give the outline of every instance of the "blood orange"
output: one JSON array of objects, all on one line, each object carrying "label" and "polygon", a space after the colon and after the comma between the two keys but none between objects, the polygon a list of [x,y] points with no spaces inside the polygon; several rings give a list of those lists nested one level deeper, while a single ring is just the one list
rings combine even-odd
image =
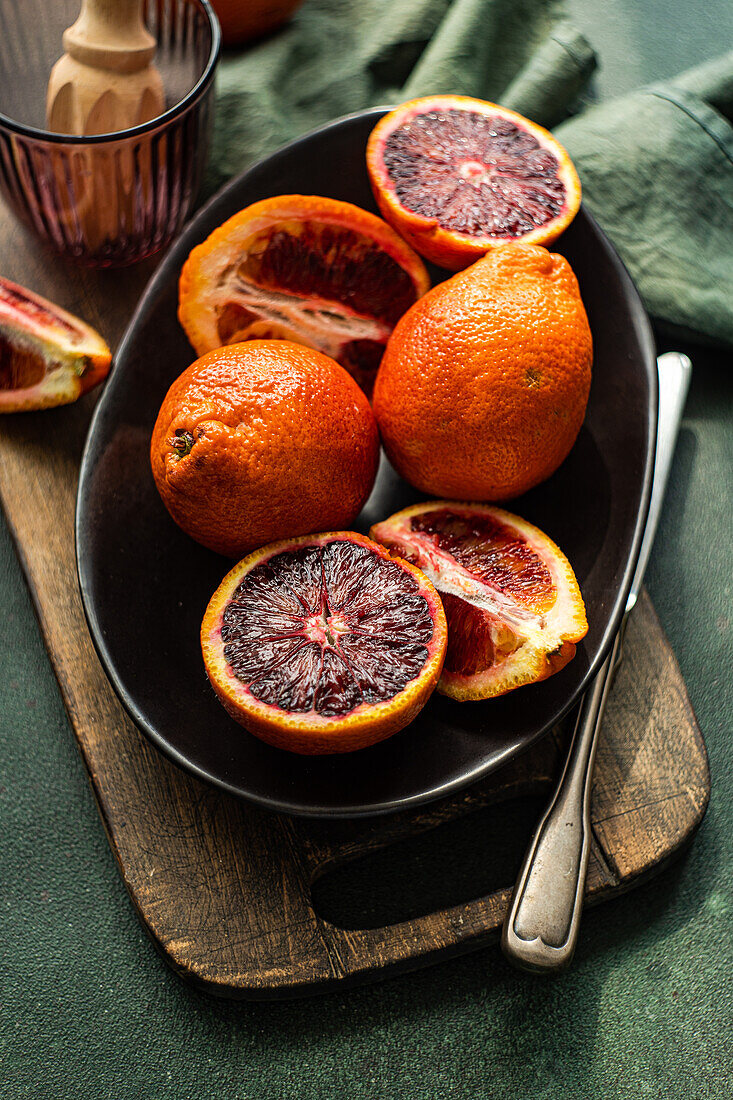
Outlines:
[{"label": "blood orange", "polygon": [[287,341],[251,341],[212,350],[191,365],[171,386],[161,406],[151,438],[151,466],[156,486],[172,518],[192,537],[209,548],[236,559],[265,544],[286,537],[351,525],[371,492],[379,461],[379,436],[369,402],[354,381],[336,362],[319,352]]},{"label": "blood orange", "polygon": [[6,279],[0,277],[0,413],[41,409],[71,403],[101,381],[108,373],[111,361],[110,349],[98,333],[84,322],[49,301]]},{"label": "blood orange", "polygon": [[439,501],[411,506],[373,527],[371,536],[424,571],[440,592],[448,624],[448,650],[438,690],[457,700],[486,699],[541,680],[560,670],[575,654],[576,645],[587,633],[585,608],[573,570],[562,552],[542,531],[518,517],[492,506]]},{"label": "blood orange", "polygon": [[281,541],[250,554],[228,574],[210,601],[202,623],[201,639],[204,661],[211,684],[229,714],[253,734],[278,747],[305,754],[346,752],[372,745],[404,728],[424,706],[440,675],[446,649],[446,623],[440,600],[431,582],[414,566],[391,558],[383,547],[354,532],[338,532]]},{"label": "blood orange", "polygon": [[220,22],[224,46],[235,46],[262,36],[274,30],[291,17],[291,16],[304,0],[212,0],[212,5]]},{"label": "blood orange", "polygon": [[410,483],[432,496],[497,502],[518,496],[549,477],[567,456],[581,428],[591,385],[592,337],[576,278],[565,257],[522,242],[498,247],[464,271],[438,284],[408,311],[395,328],[382,361],[374,389],[373,406],[383,445],[395,469]]},{"label": "blood orange", "polygon": [[383,117],[370,135],[367,148],[367,165],[374,193],[384,218],[422,255],[441,266],[457,271],[476,260],[495,244],[520,239],[530,243],[547,244],[556,239],[578,212],[581,195],[579,179],[568,154],[549,132],[516,113],[493,103],[461,96],[435,96],[409,101]]},{"label": "blood orange", "polygon": [[199,356],[219,346],[256,338],[279,338],[297,342],[326,353],[346,368],[369,394],[387,340],[399,317],[430,287],[429,277],[421,260],[383,220],[351,204],[318,196],[286,195],[257,202],[232,217],[192,251],[181,273],[179,319]]}]

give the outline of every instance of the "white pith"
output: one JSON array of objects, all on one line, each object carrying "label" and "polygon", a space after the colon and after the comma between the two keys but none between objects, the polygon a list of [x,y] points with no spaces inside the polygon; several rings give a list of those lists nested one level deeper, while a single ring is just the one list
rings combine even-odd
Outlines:
[{"label": "white pith", "polygon": [[[242,274],[241,264],[262,249],[275,229],[296,235],[302,230],[302,215],[297,209],[293,210],[286,204],[276,212],[263,213],[232,229],[218,246],[205,254],[198,260],[195,278],[198,289],[195,325],[198,335],[196,346],[200,353],[222,345],[217,322],[227,303],[235,303],[259,316],[230,338],[227,343],[261,337],[271,328],[279,338],[293,340],[337,358],[345,345],[358,339],[386,343],[393,328],[380,320],[359,314],[342,301],[265,289]],[[351,229],[350,221],[315,216],[313,220],[322,226]],[[408,271],[407,263],[398,253],[388,251],[399,265]]]},{"label": "white pith", "polygon": [[23,306],[4,296],[2,283],[6,282],[12,291],[15,286],[0,278],[0,333],[17,343],[21,332],[26,333],[35,348],[35,341],[71,356],[87,355],[91,356],[108,353],[108,348],[98,333],[79,319],[59,307],[24,288],[16,288],[22,297],[26,298],[30,307],[36,306],[49,315],[50,321],[45,316],[41,319],[23,310]]},{"label": "white pith", "polygon": [[420,559],[415,563],[429,578],[438,590],[462,599],[504,621],[516,631],[526,634],[532,630],[544,627],[545,621],[543,617],[512,600],[497,588],[471,574],[452,557],[439,549],[428,536],[411,531],[397,538],[397,550],[403,543],[403,551],[412,560],[415,555]]},{"label": "white pith", "polygon": [[336,648],[333,639],[337,639],[342,634],[351,633],[351,627],[338,615],[327,615],[324,608],[321,612],[304,618],[302,634],[306,638],[325,647]]},{"label": "white pith", "polygon": [[209,339],[220,343],[217,321],[223,306],[233,302],[258,315],[259,320],[251,323],[229,340],[259,337],[264,329],[274,328],[282,338],[296,336],[298,340],[335,358],[344,345],[354,340],[370,340],[385,343],[392,329],[377,320],[360,316],[338,302],[314,298],[307,298],[262,288],[235,271],[224,271],[210,293],[205,298],[208,308],[202,328]]}]

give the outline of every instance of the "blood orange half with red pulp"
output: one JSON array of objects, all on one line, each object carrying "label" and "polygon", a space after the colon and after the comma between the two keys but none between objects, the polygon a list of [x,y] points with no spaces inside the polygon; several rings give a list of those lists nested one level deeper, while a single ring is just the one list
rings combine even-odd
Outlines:
[{"label": "blood orange half with red pulp", "polygon": [[343,365],[369,394],[389,335],[402,314],[430,287],[429,276],[420,258],[382,219],[347,202],[317,196],[283,195],[257,202],[234,215],[192,251],[181,273],[179,319],[199,356],[222,345],[253,339],[286,339],[322,351]]},{"label": "blood orange half with red pulp", "polygon": [[517,240],[546,245],[557,238],[578,212],[581,194],[577,173],[566,151],[548,131],[515,112],[489,102],[462,96],[434,96],[409,101],[383,117],[370,135],[367,148],[367,165],[374,193],[383,216],[422,256],[453,271],[471,264],[496,244]]},{"label": "blood orange half with red pulp", "polygon": [[431,579],[441,596],[448,624],[448,650],[438,690],[458,700],[485,699],[543,679],[560,670],[575,655],[576,645],[587,633],[585,609],[575,575],[565,555],[543,532],[519,517],[494,506],[440,501],[411,506],[373,527],[371,537],[418,566]]},{"label": "blood orange half with red pulp", "polygon": [[354,532],[336,532],[278,542],[250,554],[228,574],[210,601],[202,623],[201,639],[204,661],[211,684],[229,714],[252,733],[277,747],[304,754],[347,752],[369,746],[403,729],[423,707],[440,677],[448,635],[441,602],[431,582],[413,564],[391,558],[385,548]]}]

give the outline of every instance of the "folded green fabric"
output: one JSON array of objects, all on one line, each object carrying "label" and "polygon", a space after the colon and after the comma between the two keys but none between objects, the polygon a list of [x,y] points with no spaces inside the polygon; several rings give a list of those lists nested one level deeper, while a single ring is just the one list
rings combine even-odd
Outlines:
[{"label": "folded green fabric", "polygon": [[570,152],[582,180],[584,200],[613,242],[630,271],[651,315],[663,330],[701,341],[733,347],[733,125],[733,54],[693,70],[672,81],[656,85],[591,108],[557,128],[557,135]]},{"label": "folded green fabric", "polygon": [[392,104],[430,93],[466,94],[501,102],[548,126],[567,116],[569,107],[595,68],[595,57],[587,41],[567,21],[562,0],[310,0],[306,0],[290,24],[276,34],[245,51],[225,53],[218,71],[215,132],[207,184],[210,191],[283,143],[331,119],[377,104]]},{"label": "folded green fabric", "polygon": [[570,23],[560,0],[308,0],[290,24],[277,34],[247,50],[224,55],[218,75],[216,125],[207,186],[210,191],[285,142],[333,118],[376,104],[391,104],[429,93],[463,93],[503,103],[556,131],[574,159],[582,181],[584,199],[626,262],[652,316],[663,327],[704,341],[733,345],[733,52],[670,81],[586,109],[564,123],[591,77],[597,60],[589,43]]}]

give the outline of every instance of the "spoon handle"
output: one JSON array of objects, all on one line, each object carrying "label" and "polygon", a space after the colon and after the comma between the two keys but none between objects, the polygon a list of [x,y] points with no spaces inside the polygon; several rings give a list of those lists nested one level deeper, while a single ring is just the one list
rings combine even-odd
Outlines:
[{"label": "spoon handle", "polygon": [[610,652],[581,703],[569,752],[561,778],[525,856],[502,932],[502,949],[509,959],[520,967],[537,972],[561,970],[571,962],[577,941],[591,841],[590,796],[597,737],[615,669],[621,658],[622,634],[620,630]]},{"label": "spoon handle", "polygon": [[568,756],[560,781],[525,856],[502,931],[502,948],[507,958],[521,968],[543,973],[559,970],[570,964],[577,942],[591,842],[590,797],[597,737],[615,671],[621,659],[623,638],[628,616],[636,603],[656,531],[691,376],[691,360],[679,353],[666,353],[658,358],[659,396],[656,455],[649,512],[623,621],[609,653],[582,700]]}]

